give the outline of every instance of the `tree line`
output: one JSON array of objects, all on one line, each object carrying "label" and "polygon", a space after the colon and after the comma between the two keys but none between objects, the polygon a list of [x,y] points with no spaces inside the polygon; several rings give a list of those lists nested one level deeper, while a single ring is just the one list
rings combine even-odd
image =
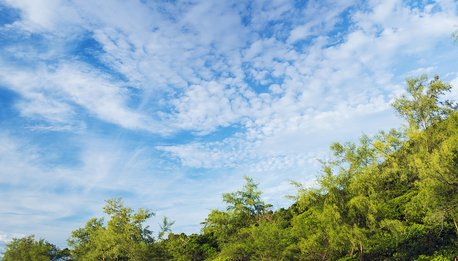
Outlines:
[{"label": "tree line", "polygon": [[424,76],[407,80],[407,93],[392,104],[400,116],[406,120],[406,124],[398,129],[382,131],[371,137],[364,135],[356,142],[335,143],[330,148],[333,157],[322,161],[322,169],[315,187],[305,187],[293,181],[298,190],[291,207],[274,210],[271,205],[262,200],[262,194],[253,180],[246,176],[246,183],[240,191],[223,194],[224,210],[212,210],[202,223],[203,227],[200,233],[188,235],[170,232],[171,222],[164,220],[160,231],[156,237],[144,223],[155,214],[145,209],[134,210],[125,206],[120,199],[109,199],[103,210],[109,219],[94,218],[89,220],[84,227],[74,230],[68,240],[68,248],[62,250],[47,241],[30,236],[12,240],[6,247],[2,261],[19,260],[452,260],[458,256],[458,118],[457,105],[445,99],[443,95],[451,90],[451,85],[443,82],[437,76],[430,80]]}]

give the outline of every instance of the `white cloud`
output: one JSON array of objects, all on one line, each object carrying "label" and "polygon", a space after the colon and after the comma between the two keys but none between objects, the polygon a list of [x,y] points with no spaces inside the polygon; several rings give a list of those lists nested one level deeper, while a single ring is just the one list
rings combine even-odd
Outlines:
[{"label": "white cloud", "polygon": [[[357,132],[367,131],[373,133],[381,127],[378,123],[379,118],[369,116],[390,113],[389,104],[401,88],[394,78],[391,67],[396,65],[395,57],[408,54],[413,55],[434,47],[436,42],[428,39],[432,36],[439,40],[448,37],[455,17],[443,14],[427,13],[419,13],[393,2],[392,6],[379,6],[383,3],[377,3],[373,13],[356,13],[356,25],[362,24],[366,26],[349,33],[345,42],[331,47],[325,47],[326,41],[317,40],[308,53],[298,53],[273,38],[255,41],[244,54],[245,60],[252,62],[254,78],[259,81],[265,79],[265,71],[272,71],[280,64],[281,76],[285,77],[285,81],[277,86],[275,95],[281,94],[279,99],[267,94],[252,96],[247,95],[250,106],[242,115],[251,119],[243,122],[246,129],[246,136],[241,135],[217,143],[194,143],[160,148],[179,158],[184,166],[212,168],[231,167],[239,165],[248,166],[248,162],[258,162],[264,172],[272,170],[279,165],[301,167],[294,159],[299,149],[291,149],[296,143],[305,150],[303,143],[297,142],[301,137],[306,141],[312,140],[324,131],[328,131],[330,137],[346,138],[342,135],[336,135],[336,131],[345,126],[362,126],[361,118],[365,120],[364,127]],[[383,127],[394,126],[400,122],[389,116],[383,116],[386,123]],[[278,137],[283,137],[275,144],[276,154],[259,149],[263,147],[269,148]],[[374,30],[366,29],[378,26],[384,28],[379,36]],[[427,30],[419,29],[418,24],[432,24]],[[318,141],[328,144],[335,140],[322,138]],[[447,27],[436,31],[435,24],[443,24]],[[293,63],[277,63],[279,59],[289,60]],[[420,70],[412,66],[410,73]],[[411,39],[421,39],[420,44]],[[224,126],[224,124],[216,124],[213,126]],[[206,111],[219,111],[210,109]]]},{"label": "white cloud", "polygon": [[302,25],[297,27],[292,30],[288,39],[289,42],[295,42],[298,40],[305,39],[306,37],[311,35],[310,29],[311,25],[307,24],[306,25]]},{"label": "white cloud", "polygon": [[[104,12],[95,12],[93,6],[77,2],[72,8],[79,10],[86,21],[82,23],[79,18],[73,21],[94,32],[94,36],[102,45],[105,53],[101,54],[102,60],[127,77],[130,84],[137,85],[143,92],[140,110],[152,103],[159,105],[157,99],[162,94],[167,97],[171,87],[180,89],[171,92],[175,98],[162,104],[176,107],[172,115],[162,114],[162,120],[170,120],[174,128],[192,130],[203,133],[236,123],[247,116],[259,122],[267,121],[265,117],[275,112],[288,110],[292,115],[281,115],[287,119],[301,114],[309,107],[319,106],[324,108],[337,102],[332,99],[318,105],[312,105],[320,98],[309,94],[323,95],[330,94],[340,98],[350,99],[356,93],[364,100],[359,89],[353,88],[354,93],[347,93],[346,84],[355,80],[366,74],[366,83],[360,84],[360,90],[376,75],[389,75],[389,67],[394,56],[404,49],[418,52],[431,45],[427,39],[445,34],[453,22],[451,15],[439,13],[419,13],[395,2],[391,6],[375,2],[372,12],[355,14],[356,25],[367,24],[370,28],[378,26],[385,28],[380,36],[374,35],[372,31],[357,30],[348,34],[346,42],[330,48],[324,47],[328,40],[318,41],[303,53],[295,51],[293,47],[274,38],[257,40],[251,37],[246,38],[248,28],[241,25],[239,15],[227,6],[206,2],[184,8],[186,15],[173,22],[153,7],[139,3],[129,4],[118,2],[109,6],[101,3],[98,9]],[[102,87],[90,88],[94,77],[105,78],[102,74],[94,72],[78,72],[89,68],[76,68],[76,74],[72,65],[63,65],[54,80],[61,81],[60,74],[72,73],[70,86],[77,85],[86,88],[69,88],[65,90],[78,104],[91,109],[97,117],[127,128],[138,128],[156,131],[164,126],[150,128],[140,125],[159,125],[151,119],[142,115],[142,111],[134,113],[123,107],[124,98],[118,83],[108,81],[109,85],[118,85],[117,88],[107,87],[107,80],[97,83]],[[302,28],[315,26],[324,23],[316,33],[326,33],[336,23],[338,14],[349,5],[338,2],[332,10],[316,3],[310,3],[305,14],[306,20],[292,29],[291,34]],[[251,65],[247,72],[258,83],[269,85],[270,75],[286,79],[280,85],[285,92],[278,100],[269,94],[254,94],[243,80],[241,61],[248,61]],[[262,5],[254,4],[254,9],[264,10],[263,15],[255,14],[252,18],[252,23],[283,18],[292,7],[284,2]],[[406,46],[413,37],[421,37],[423,45]],[[251,47],[241,56],[232,51],[241,49],[252,40]],[[385,89],[380,86],[378,91],[365,91],[368,96],[381,94]],[[204,14],[209,15],[221,22],[215,24],[212,19],[196,19]],[[129,10],[138,14],[133,18],[119,10]],[[217,87],[211,81],[225,82],[224,87]],[[418,24],[425,24],[429,30],[418,30]],[[54,103],[54,110],[63,108]],[[323,12],[319,17],[313,11]],[[100,101],[94,97],[107,97]],[[218,71],[222,76],[213,76]],[[165,10],[175,10],[168,6]]]},{"label": "white cloud", "polygon": [[450,83],[452,87],[450,93],[444,98],[451,100],[455,102],[458,102],[458,75],[457,77],[450,82]]},{"label": "white cloud", "polygon": [[170,120],[176,128],[185,129],[193,129],[205,133],[211,131],[220,126],[227,126],[238,121],[241,117],[246,116],[249,110],[249,105],[246,99],[240,91],[229,85],[223,83],[209,82],[201,85],[193,85],[188,88],[179,99],[173,101],[172,105],[175,111]]},{"label": "white cloud", "polygon": [[163,133],[167,130],[158,124],[151,118],[127,106],[129,96],[128,89],[99,72],[83,64],[73,63],[66,63],[53,67],[43,67],[28,69],[11,68],[4,64],[1,74],[1,82],[13,90],[21,94],[23,98],[17,106],[23,116],[30,117],[40,117],[52,125],[64,125],[70,126],[75,125],[74,120],[78,121],[77,113],[81,113],[76,106],[80,106],[93,116],[105,121],[117,124],[127,129],[144,129],[153,132]]},{"label": "white cloud", "polygon": [[257,172],[267,172],[275,170],[284,170],[300,168],[305,168],[311,164],[310,160],[316,160],[321,152],[326,149],[331,143],[345,138],[354,139],[362,133],[359,122],[365,121],[364,133],[375,134],[381,127],[380,122],[384,128],[394,127],[400,122],[392,118],[395,116],[385,113],[389,108],[389,102],[381,98],[372,100],[367,104],[359,104],[354,107],[339,107],[336,111],[318,112],[313,116],[307,115],[300,117],[284,118],[280,116],[273,116],[268,118],[263,122],[259,122],[254,125],[247,124],[248,132],[244,135],[238,135],[215,142],[196,142],[182,145],[158,146],[160,150],[168,152],[172,156],[178,158],[184,166],[199,168],[236,168],[240,170],[247,170]]},{"label": "white cloud", "polygon": [[15,22],[15,26],[30,32],[50,32],[70,25],[81,21],[77,11],[72,8],[66,1],[58,0],[19,0],[21,1],[13,0],[6,0],[6,3],[21,11],[22,20]]}]

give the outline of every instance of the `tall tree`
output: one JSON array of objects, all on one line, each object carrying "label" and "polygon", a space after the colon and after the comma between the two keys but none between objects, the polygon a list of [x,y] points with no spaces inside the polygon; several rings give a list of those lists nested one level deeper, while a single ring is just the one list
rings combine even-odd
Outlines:
[{"label": "tall tree", "polygon": [[132,209],[124,206],[121,199],[113,199],[108,200],[103,212],[110,217],[105,226],[103,219],[91,219],[84,228],[78,229],[72,232],[72,236],[68,241],[69,246],[71,247],[72,255],[76,260],[146,260],[151,259],[153,243],[152,231],[143,225],[145,221],[154,215],[150,210],[140,209],[135,213]]},{"label": "tall tree", "polygon": [[246,231],[251,225],[258,224],[269,212],[271,205],[264,203],[261,197],[261,193],[258,189],[258,185],[249,177],[245,177],[246,183],[242,190],[230,193],[223,194],[223,202],[226,203],[226,211],[214,210],[210,213],[205,221],[203,231],[204,235],[210,235],[215,236],[224,258],[233,259],[248,258],[252,251],[242,238],[246,238]]},{"label": "tall tree", "polygon": [[267,213],[271,205],[265,203],[261,198],[261,193],[258,189],[257,185],[250,177],[245,177],[246,183],[242,190],[230,193],[223,194],[223,202],[226,203],[226,211],[213,210],[205,220],[203,229],[204,233],[214,233],[221,242],[227,241],[233,234],[237,232],[240,228],[247,227],[259,221],[263,215]]},{"label": "tall tree", "polygon": [[440,121],[449,115],[455,108],[450,101],[441,99],[444,93],[451,91],[452,85],[442,82],[437,75],[427,84],[427,76],[425,75],[418,78],[407,79],[407,89],[408,94],[396,99],[393,105],[397,112],[409,123],[409,127],[418,130],[423,130],[431,125]]}]

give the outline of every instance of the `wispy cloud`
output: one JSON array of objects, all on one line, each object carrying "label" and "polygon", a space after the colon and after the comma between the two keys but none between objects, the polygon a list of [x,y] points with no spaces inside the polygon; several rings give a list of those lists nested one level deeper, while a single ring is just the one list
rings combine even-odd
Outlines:
[{"label": "wispy cloud", "polygon": [[[163,132],[153,120],[127,106],[129,98],[129,89],[111,80],[96,70],[79,63],[66,63],[52,66],[41,66],[29,69],[11,68],[3,63],[0,75],[2,84],[21,94],[23,99],[17,106],[23,116],[30,117],[40,117],[51,124],[64,125],[71,125],[80,120],[81,114],[87,113],[91,116],[131,129],[145,129],[154,132]],[[84,112],[79,113],[82,108]]]}]

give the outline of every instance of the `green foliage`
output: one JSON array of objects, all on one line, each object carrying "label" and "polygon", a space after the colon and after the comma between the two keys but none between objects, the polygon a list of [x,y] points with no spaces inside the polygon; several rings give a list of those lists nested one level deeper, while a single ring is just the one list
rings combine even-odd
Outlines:
[{"label": "green foliage", "polygon": [[419,192],[417,201],[420,203],[422,208],[426,210],[425,222],[432,223],[441,222],[450,218],[453,222],[458,235],[458,196],[458,158],[458,113],[455,113],[449,117],[447,121],[442,123],[435,128],[426,132],[431,132],[431,136],[435,137],[437,145],[432,148],[428,154],[423,151],[415,160],[420,177],[421,178],[417,184]]},{"label": "green foliage", "polygon": [[76,260],[146,260],[151,257],[151,248],[153,241],[152,232],[142,224],[155,214],[145,209],[139,209],[136,213],[130,208],[124,207],[123,202],[119,199],[108,200],[103,212],[109,216],[109,220],[105,226],[103,220],[94,218],[88,221],[85,227],[76,230],[72,232],[72,237],[67,241],[72,250],[72,257]]},{"label": "green foliage", "polygon": [[456,245],[457,233],[452,232],[457,219],[458,151],[457,135],[458,127],[457,114],[449,101],[442,101],[441,95],[450,89],[450,85],[441,82],[437,76],[426,86],[426,77],[408,80],[408,94],[395,101],[394,106],[409,124],[407,129],[400,131],[381,132],[373,138],[363,135],[358,143],[335,143],[331,147],[334,157],[323,163],[322,176],[318,178],[319,186],[313,189],[301,189],[297,198],[302,213],[293,217],[292,230],[298,240],[301,259],[350,259],[354,258],[385,259],[407,259],[424,254],[429,255],[442,248]]},{"label": "green foliage", "polygon": [[407,79],[407,88],[408,96],[404,95],[395,101],[393,105],[399,114],[408,121],[410,128],[419,129],[423,130],[435,123],[439,122],[452,112],[454,107],[450,101],[441,101],[441,95],[451,90],[451,85],[442,82],[437,75],[426,86],[427,76],[425,74],[419,78]]},{"label": "green foliage", "polygon": [[203,230],[204,234],[211,234],[215,235],[219,243],[223,244],[229,242],[237,233],[240,229],[245,228],[260,221],[268,212],[271,205],[264,203],[261,198],[261,192],[257,190],[257,185],[251,178],[245,177],[246,183],[241,191],[223,194],[223,202],[227,203],[226,211],[213,210],[209,215],[205,221]]},{"label": "green foliage", "polygon": [[264,203],[260,197],[262,193],[258,190],[257,185],[250,177],[245,177],[246,183],[241,191],[230,193],[223,194],[223,200],[227,205],[227,210],[233,212],[237,215],[250,217],[253,218],[258,219],[272,206]]},{"label": "green foliage", "polygon": [[[226,259],[245,260],[256,254],[256,250],[251,244],[257,242],[262,249],[262,243],[253,239],[253,235],[257,233],[262,233],[259,230],[263,221],[271,218],[272,212],[268,209],[272,206],[263,202],[261,198],[261,192],[258,190],[257,185],[251,178],[245,177],[246,183],[241,191],[223,194],[223,201],[227,204],[226,211],[213,210],[208,216],[204,223],[203,235],[214,235],[221,251],[218,258]],[[268,241],[272,244],[276,243],[273,241]]]},{"label": "green foliage", "polygon": [[167,217],[164,217],[160,226],[160,231],[158,235],[158,239],[163,239],[164,235],[167,233],[171,232],[171,228],[175,222],[173,221],[169,221]]},{"label": "green foliage", "polygon": [[204,260],[211,257],[216,255],[218,251],[217,244],[215,238],[211,235],[202,235],[193,234],[189,236],[183,234],[176,234],[170,233],[168,238],[165,242],[166,252],[169,259],[174,260],[181,260],[185,261],[190,260]]},{"label": "green foliage", "polygon": [[2,261],[38,261],[61,260],[66,260],[67,256],[65,250],[63,251],[59,250],[56,246],[48,242],[43,239],[36,240],[33,234],[19,239],[15,238],[10,242],[6,245],[6,249],[3,255]]}]

